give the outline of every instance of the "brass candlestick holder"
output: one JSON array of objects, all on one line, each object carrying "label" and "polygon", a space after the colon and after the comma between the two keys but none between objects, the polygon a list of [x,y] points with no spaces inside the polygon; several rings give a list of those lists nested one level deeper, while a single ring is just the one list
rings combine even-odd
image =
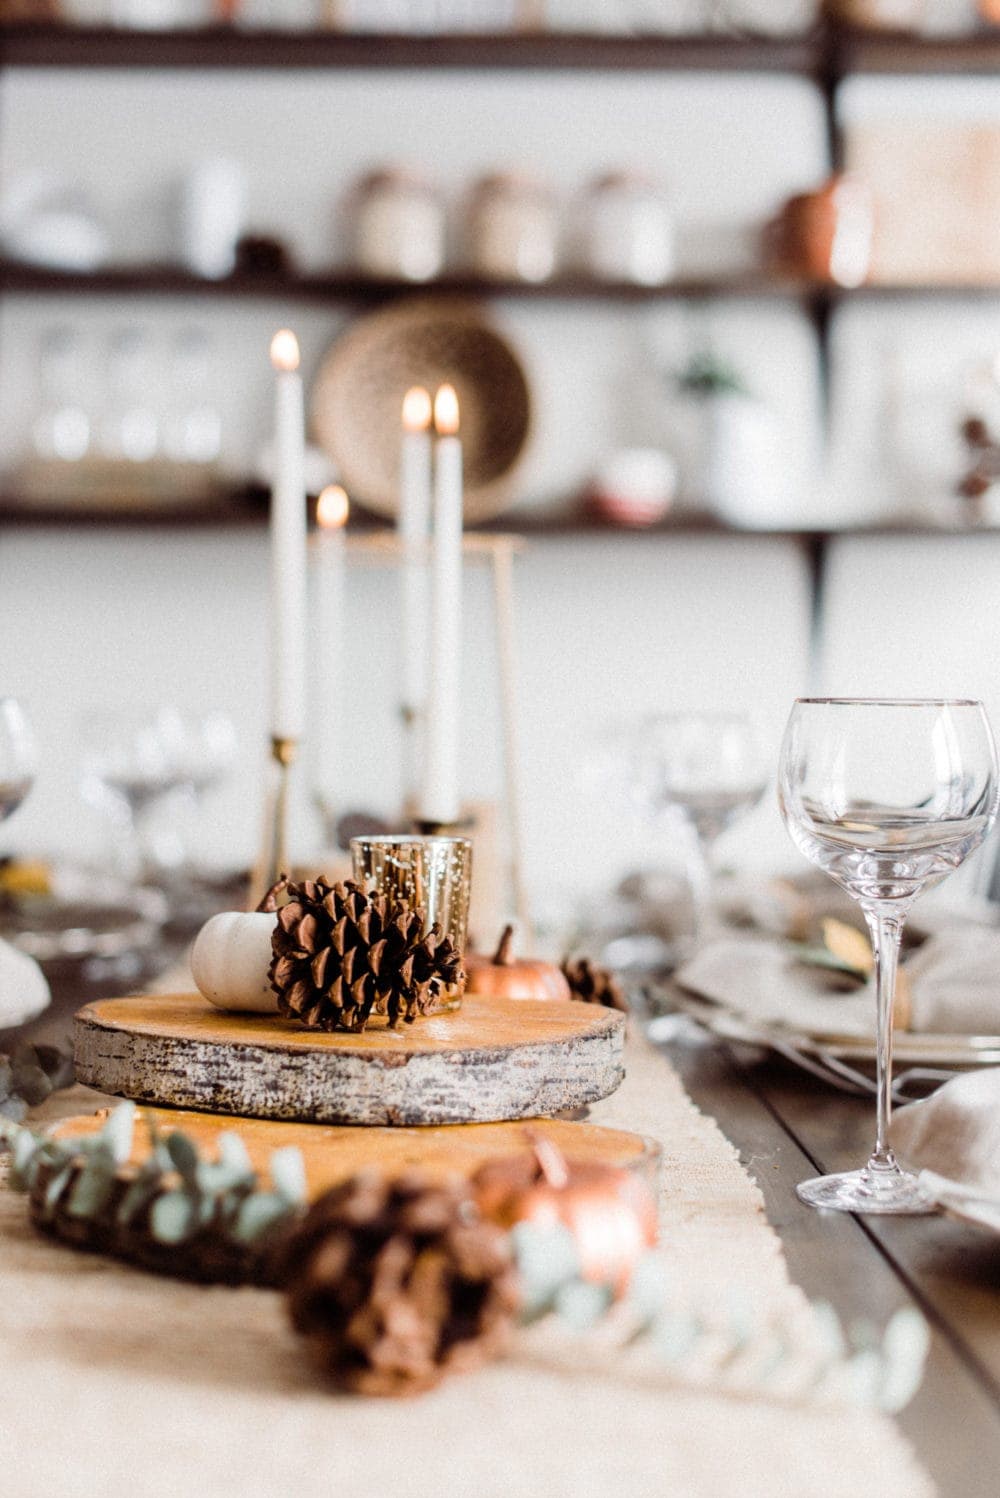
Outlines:
[{"label": "brass candlestick holder", "polygon": [[268,794],[260,860],[254,876],[254,888],[261,892],[269,889],[284,875],[290,872],[288,860],[288,807],[291,770],[298,757],[299,741],[292,737],[271,736],[272,781]]}]

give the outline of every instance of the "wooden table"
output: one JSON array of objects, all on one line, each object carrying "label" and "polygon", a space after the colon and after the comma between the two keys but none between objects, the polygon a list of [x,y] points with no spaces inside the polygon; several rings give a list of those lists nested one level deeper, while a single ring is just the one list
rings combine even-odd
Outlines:
[{"label": "wooden table", "polygon": [[[697,1041],[664,1047],[697,1105],[718,1122],[763,1190],[768,1216],[783,1242],[791,1277],[813,1298],[828,1300],[845,1322],[868,1319],[881,1328],[895,1309],[915,1302],[933,1326],[933,1348],[922,1388],[899,1422],[938,1486],[940,1498],[990,1498],[1000,1491],[1000,1239],[940,1217],[858,1219],[837,1213],[818,1213],[797,1201],[794,1183],[822,1171],[854,1167],[866,1159],[873,1137],[874,1101],[843,1095],[779,1062],[748,1060],[745,1054],[718,1042]],[[74,1009],[96,994],[62,982],[55,985],[52,1010],[22,1032],[0,1033],[0,1051],[19,1033],[37,1039],[65,1038]]]},{"label": "wooden table", "polygon": [[763,1190],[769,1219],[782,1239],[791,1277],[813,1298],[830,1301],[844,1321],[869,1319],[881,1327],[896,1308],[914,1302],[932,1325],[933,1345],[923,1386],[898,1422],[938,1485],[940,1498],[989,1498],[1000,1492],[1000,1238],[942,1217],[866,1217],[816,1211],[799,1202],[794,1183],[819,1173],[855,1167],[866,1159],[873,1141],[875,1101],[841,1094],[779,1062],[747,1061],[737,1049],[715,1042],[664,1046],[697,1106],[714,1116]]}]

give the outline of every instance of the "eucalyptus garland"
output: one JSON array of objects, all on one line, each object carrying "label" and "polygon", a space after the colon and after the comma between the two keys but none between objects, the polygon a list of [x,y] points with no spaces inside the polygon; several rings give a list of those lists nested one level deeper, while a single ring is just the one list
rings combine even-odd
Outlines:
[{"label": "eucalyptus garland", "polygon": [[160,1272],[204,1281],[273,1284],[278,1280],[276,1253],[282,1234],[304,1208],[306,1193],[305,1169],[299,1149],[291,1147],[273,1152],[270,1162],[271,1188],[262,1187],[242,1140],[233,1132],[218,1136],[218,1159],[202,1158],[195,1142],[178,1129],[162,1136],[152,1114],[143,1115],[149,1134],[149,1153],[140,1165],[130,1165],[137,1106],[127,1101],[112,1111],[98,1134],[61,1139],[8,1125],[2,1130],[12,1150],[11,1186],[29,1194],[32,1218],[39,1228],[78,1246],[109,1253]]},{"label": "eucalyptus garland", "polygon": [[[161,1272],[209,1281],[290,1286],[294,1300],[296,1266],[325,1197],[306,1214],[306,1177],[300,1150],[290,1146],[270,1156],[270,1186],[262,1185],[238,1134],[220,1134],[217,1159],[202,1158],[194,1141],[178,1130],[161,1136],[153,1117],[146,1114],[150,1151],[141,1165],[131,1165],[136,1105],[127,1101],[110,1113],[100,1132],[77,1138],[53,1138],[0,1119],[0,1139],[12,1150],[11,1186],[30,1195],[32,1218],[41,1229],[81,1246],[114,1254]],[[668,1260],[654,1249],[639,1260],[624,1296],[583,1276],[574,1235],[565,1226],[524,1221],[507,1233],[506,1255],[517,1281],[517,1318],[526,1326],[553,1314],[575,1333],[596,1332],[604,1347],[641,1352],[680,1383],[801,1404],[847,1404],[899,1411],[919,1388],[929,1345],[928,1325],[915,1309],[897,1311],[881,1337],[869,1323],[844,1329],[830,1306],[817,1304],[794,1335],[781,1326],[762,1323],[749,1302],[737,1299],[709,1319],[673,1299]],[[459,1219],[476,1222],[476,1201],[470,1191],[456,1207]],[[333,1191],[370,1190],[370,1179],[361,1176]],[[341,1316],[335,1296],[322,1299],[322,1315]],[[359,1252],[370,1239],[370,1223],[358,1220]],[[344,1313],[355,1317],[361,1308],[346,1296]],[[360,1387],[355,1357],[350,1387]]]}]

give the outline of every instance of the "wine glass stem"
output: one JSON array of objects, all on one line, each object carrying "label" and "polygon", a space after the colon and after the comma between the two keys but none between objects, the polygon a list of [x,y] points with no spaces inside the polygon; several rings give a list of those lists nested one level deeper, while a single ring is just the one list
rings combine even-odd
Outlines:
[{"label": "wine glass stem", "polygon": [[707,838],[696,829],[691,840],[691,849],[688,862],[688,875],[692,898],[692,942],[695,950],[703,943],[708,933],[711,922],[713,879],[713,863],[714,839]]},{"label": "wine glass stem", "polygon": [[871,938],[874,955],[877,997],[876,1033],[877,1133],[875,1148],[869,1161],[869,1170],[896,1171],[898,1167],[889,1140],[892,1100],[892,1062],[893,1008],[899,952],[905,915],[876,902],[863,907]]}]

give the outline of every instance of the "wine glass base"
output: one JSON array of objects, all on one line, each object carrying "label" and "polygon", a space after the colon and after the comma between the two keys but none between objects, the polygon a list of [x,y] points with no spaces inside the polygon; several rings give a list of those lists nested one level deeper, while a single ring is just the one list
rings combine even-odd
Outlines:
[{"label": "wine glass base", "polygon": [[882,1170],[866,1168],[819,1177],[798,1184],[795,1191],[802,1201],[815,1208],[866,1214],[920,1215],[935,1212],[935,1205],[920,1187],[918,1179],[914,1174],[896,1169]]}]

